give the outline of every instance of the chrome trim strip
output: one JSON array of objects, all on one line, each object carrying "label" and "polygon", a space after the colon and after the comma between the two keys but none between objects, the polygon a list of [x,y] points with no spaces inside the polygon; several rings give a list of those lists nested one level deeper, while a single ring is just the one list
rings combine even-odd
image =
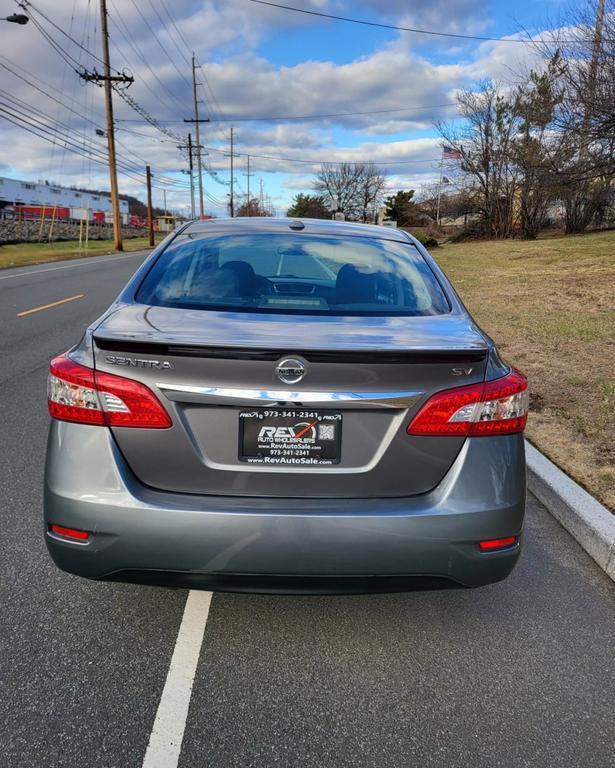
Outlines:
[{"label": "chrome trim strip", "polygon": [[359,405],[371,404],[383,407],[406,407],[415,403],[424,393],[420,391],[413,391],[347,392],[333,392],[290,390],[267,390],[221,387],[209,387],[175,384],[167,382],[160,382],[155,385],[172,400],[180,398],[173,397],[173,393],[195,395],[216,401],[221,399],[267,403],[278,402],[309,403],[355,403]]}]

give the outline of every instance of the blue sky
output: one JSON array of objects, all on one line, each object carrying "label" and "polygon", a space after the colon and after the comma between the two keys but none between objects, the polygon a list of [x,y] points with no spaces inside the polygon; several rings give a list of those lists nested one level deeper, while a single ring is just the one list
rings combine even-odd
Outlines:
[{"label": "blue sky", "polygon": [[[123,170],[119,183],[122,190],[143,197],[142,168],[149,161],[155,173],[155,201],[160,204],[165,187],[169,206],[185,211],[189,202],[185,176],[179,170],[187,165],[176,146],[188,130],[182,119],[191,115],[190,60],[193,50],[203,67],[199,72],[201,109],[213,121],[203,127],[202,143],[210,148],[205,183],[208,213],[223,214],[229,179],[228,140],[230,126],[235,126],[237,191],[246,192],[246,154],[252,155],[252,190],[262,181],[278,212],[283,213],[296,192],[310,191],[319,162],[373,159],[387,175],[391,189],[426,187],[437,177],[439,144],[433,122],[456,120],[455,93],[486,78],[505,80],[532,63],[528,46],[432,37],[329,20],[237,0],[109,0],[112,64],[119,69],[129,69],[136,78],[128,93],[168,132],[163,133],[116,96],[115,107]],[[14,70],[0,69],[4,89],[33,106],[55,141],[55,147],[12,124],[0,122],[0,174],[23,178],[48,178],[59,183],[109,187],[104,166],[67,152],[57,120],[86,148],[103,147],[95,129],[105,123],[100,89],[79,84],[73,65],[63,60],[32,25],[16,29],[1,28],[0,61]],[[285,0],[288,5],[378,22],[454,33],[496,37],[519,36],[525,28],[533,35],[556,25],[563,6],[556,0],[483,3],[467,0]],[[44,28],[82,65],[92,70],[100,50],[96,3],[79,0],[37,0],[33,13]],[[249,121],[249,117],[292,116],[378,110],[371,115],[313,120]],[[0,15],[14,11],[14,2],[0,0]],[[25,73],[37,74],[40,90],[35,92]],[[60,105],[44,93],[59,95]],[[70,35],[68,39],[51,22]]]}]

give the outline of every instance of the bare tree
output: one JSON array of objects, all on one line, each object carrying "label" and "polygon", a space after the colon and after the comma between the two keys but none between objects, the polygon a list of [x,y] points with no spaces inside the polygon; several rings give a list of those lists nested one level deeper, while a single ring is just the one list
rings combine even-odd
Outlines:
[{"label": "bare tree", "polygon": [[561,162],[553,170],[559,186],[559,193],[565,207],[566,232],[583,232],[603,210],[612,189],[615,170],[615,0],[586,0],[585,4],[574,5],[560,25],[562,40],[556,36],[538,46],[545,57],[552,60],[558,58],[561,62],[560,84],[563,96],[555,121],[562,138]]},{"label": "bare tree", "polygon": [[337,200],[337,208],[343,212],[347,220],[362,221],[374,220],[377,209],[383,200],[385,191],[385,176],[379,172],[373,163],[341,163],[336,165],[330,164],[323,164],[317,175],[314,187],[317,191]]},{"label": "bare tree", "polygon": [[385,175],[379,173],[373,161],[361,165],[361,173],[358,192],[361,209],[361,219],[365,224],[369,221],[373,223],[376,219],[377,215],[377,210],[384,201],[386,181]]},{"label": "bare tree", "polygon": [[268,217],[274,214],[257,198],[252,198],[249,200],[245,200],[239,207],[236,212],[236,217]]},{"label": "bare tree", "polygon": [[477,91],[465,90],[458,95],[459,110],[466,123],[462,128],[440,123],[436,127],[447,145],[454,149],[460,157],[462,172],[472,177],[480,198],[480,211],[483,223],[484,234],[490,237],[506,237],[511,234],[513,226],[513,206],[518,184],[517,171],[511,156],[512,143],[518,129],[518,121],[511,103],[500,87],[491,82],[483,82]]}]

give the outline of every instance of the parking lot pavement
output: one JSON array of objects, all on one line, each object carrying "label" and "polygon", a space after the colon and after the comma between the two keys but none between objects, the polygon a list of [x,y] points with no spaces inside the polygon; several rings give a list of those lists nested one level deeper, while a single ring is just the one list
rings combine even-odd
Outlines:
[{"label": "parking lot pavement", "polygon": [[[288,597],[215,594],[205,626],[179,763],[180,768],[299,766],[428,766],[608,768],[614,764],[615,726],[615,586],[537,502],[530,498],[524,555],[509,580],[480,590],[341,597]],[[45,384],[47,359],[76,341],[85,325],[114,297],[140,259],[85,269],[79,278],[72,270],[57,271],[47,285],[37,286],[44,276],[25,278],[22,291],[12,288],[10,308],[0,281],[0,317],[12,317],[0,344],[5,369],[1,378],[2,436],[0,443],[0,684],[0,766],[10,768],[141,768],[154,723],[186,603],[186,591],[91,583],[57,571],[47,556],[42,537],[41,490],[46,431]],[[58,298],[84,292],[91,304],[76,300],[53,309],[14,320],[15,312],[28,307],[29,289],[41,305],[50,291]],[[184,717],[179,708],[171,709],[172,717]]]}]

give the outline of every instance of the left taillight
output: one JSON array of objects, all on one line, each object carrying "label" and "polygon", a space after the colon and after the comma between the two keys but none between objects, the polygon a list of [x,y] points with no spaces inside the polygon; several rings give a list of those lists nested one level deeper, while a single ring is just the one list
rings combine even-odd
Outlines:
[{"label": "left taillight", "polygon": [[134,380],[94,370],[76,363],[65,354],[56,358],[51,362],[48,380],[48,405],[50,415],[55,419],[85,424],[147,428],[168,428],[172,426],[170,417],[156,396],[148,387]]},{"label": "left taillight", "polygon": [[510,434],[522,432],[526,425],[529,403],[526,375],[513,368],[509,374],[501,378],[472,385],[442,391],[435,394],[425,403],[410,423],[407,429],[408,434],[420,436],[485,436]]}]

